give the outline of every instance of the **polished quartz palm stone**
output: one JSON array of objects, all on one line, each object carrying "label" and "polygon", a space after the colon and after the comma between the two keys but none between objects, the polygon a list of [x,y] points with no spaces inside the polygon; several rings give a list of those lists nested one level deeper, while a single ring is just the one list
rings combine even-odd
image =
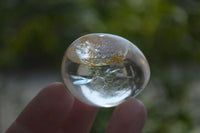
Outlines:
[{"label": "polished quartz palm stone", "polygon": [[119,104],[125,100],[130,97],[134,97],[141,92],[141,91],[147,84],[149,80],[150,75],[150,71],[148,63],[144,55],[134,44],[127,40],[119,36],[110,34],[98,33],[94,33],[83,36],[74,41],[68,48],[65,53],[62,64],[62,73],[63,79],[65,84],[69,90],[76,98],[85,103],[91,105],[102,107],[110,107],[115,106]]}]

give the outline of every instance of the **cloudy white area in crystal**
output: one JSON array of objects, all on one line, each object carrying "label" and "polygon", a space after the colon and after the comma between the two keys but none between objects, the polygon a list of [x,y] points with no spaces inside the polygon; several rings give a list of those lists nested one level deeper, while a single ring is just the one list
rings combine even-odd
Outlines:
[{"label": "cloudy white area in crystal", "polygon": [[90,105],[102,107],[111,107],[115,106],[119,104],[125,100],[130,97],[134,97],[141,92],[142,89],[144,89],[148,82],[150,77],[150,69],[147,61],[145,57],[141,51],[132,43],[124,38],[116,35],[101,33],[93,33],[81,37],[76,40],[69,46],[64,55],[62,66],[62,73],[63,79],[65,84],[69,90],[76,98],[85,103]]}]

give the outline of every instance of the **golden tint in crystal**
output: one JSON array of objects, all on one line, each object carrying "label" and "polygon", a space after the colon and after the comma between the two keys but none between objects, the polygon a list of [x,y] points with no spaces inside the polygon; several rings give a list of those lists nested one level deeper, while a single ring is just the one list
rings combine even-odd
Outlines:
[{"label": "golden tint in crystal", "polygon": [[64,55],[62,66],[62,73],[63,79],[65,84],[69,90],[76,98],[85,103],[90,105],[102,107],[111,107],[115,106],[119,104],[125,100],[130,97],[134,97],[144,89],[147,84],[149,80],[150,75],[150,71],[148,63],[145,57],[141,51],[132,43],[124,38],[116,35],[101,33],[93,33],[81,37],[76,40],[69,46]]}]

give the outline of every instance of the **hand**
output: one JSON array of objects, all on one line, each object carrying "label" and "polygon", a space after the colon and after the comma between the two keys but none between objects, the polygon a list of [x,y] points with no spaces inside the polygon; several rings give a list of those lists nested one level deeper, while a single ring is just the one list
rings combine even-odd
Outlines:
[{"label": "hand", "polygon": [[[98,109],[97,107],[93,107],[80,102],[77,100],[70,94],[62,83],[55,83],[45,88],[29,103],[18,117],[14,122],[8,129],[5,133],[88,133],[92,124]],[[130,98],[125,102],[116,107],[112,116],[109,124],[107,130],[106,128],[106,133],[141,133],[146,119],[146,111],[142,103],[135,99]]]}]

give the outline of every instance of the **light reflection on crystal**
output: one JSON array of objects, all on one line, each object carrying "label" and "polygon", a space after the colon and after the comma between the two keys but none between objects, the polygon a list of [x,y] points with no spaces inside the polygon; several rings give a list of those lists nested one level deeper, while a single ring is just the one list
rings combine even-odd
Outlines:
[{"label": "light reflection on crystal", "polygon": [[150,71],[148,63],[145,58],[141,51],[133,44],[129,41],[121,37],[115,35],[99,33],[96,33],[83,36],[74,41],[69,47],[66,52],[63,59],[62,66],[62,74],[64,82],[70,91],[73,95],[84,103],[96,106],[103,107],[110,107],[115,106],[119,104],[123,101],[130,97],[135,97],[146,85],[149,79],[150,75]]}]

